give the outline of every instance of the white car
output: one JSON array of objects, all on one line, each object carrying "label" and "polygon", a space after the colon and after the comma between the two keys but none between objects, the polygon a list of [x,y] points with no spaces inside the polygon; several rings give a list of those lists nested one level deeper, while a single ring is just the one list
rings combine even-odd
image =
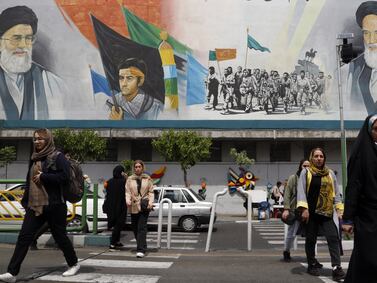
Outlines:
[{"label": "white car", "polygon": [[[23,217],[24,212],[25,214],[25,209],[21,205],[19,201],[22,199],[22,196],[25,189],[25,184],[16,184],[5,190],[5,191],[14,193],[12,194],[6,194],[6,196],[9,200],[8,202],[3,195],[0,195],[0,215],[6,218],[12,218],[15,220],[4,220],[0,217],[0,226],[12,227],[14,225],[21,228]],[[83,232],[88,232],[93,230],[93,196],[92,192],[87,192],[87,222],[84,227]],[[102,207],[104,199],[98,196],[98,231],[105,230],[107,229],[107,215],[102,212]],[[67,227],[77,227],[81,226],[82,211],[81,200],[76,206],[74,218],[70,219],[68,223],[67,222]],[[67,214],[67,218],[71,218],[73,210],[73,206],[71,203],[67,202],[68,209]],[[16,200],[13,195],[14,194],[19,200]]]},{"label": "white car", "polygon": [[[172,187],[170,186],[166,187],[154,187],[154,210],[149,213],[148,224],[158,224],[158,217],[160,205],[159,202],[166,197],[172,201],[172,225],[177,226],[187,232],[192,232],[202,225],[209,224],[212,207],[212,203],[204,201],[204,199],[191,189],[183,187]],[[168,205],[164,203],[163,214],[163,222],[167,223]]]}]

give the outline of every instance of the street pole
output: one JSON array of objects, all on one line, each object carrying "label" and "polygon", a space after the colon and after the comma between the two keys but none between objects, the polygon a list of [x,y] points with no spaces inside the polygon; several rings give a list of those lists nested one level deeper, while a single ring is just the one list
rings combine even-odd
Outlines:
[{"label": "street pole", "polygon": [[337,45],[336,48],[337,58],[338,80],[338,85],[339,105],[340,121],[341,141],[341,145],[342,167],[342,187],[343,195],[344,195],[347,182],[347,161],[346,140],[345,129],[344,124],[343,103],[342,87],[341,78],[341,60],[340,55],[341,49],[341,45]]}]

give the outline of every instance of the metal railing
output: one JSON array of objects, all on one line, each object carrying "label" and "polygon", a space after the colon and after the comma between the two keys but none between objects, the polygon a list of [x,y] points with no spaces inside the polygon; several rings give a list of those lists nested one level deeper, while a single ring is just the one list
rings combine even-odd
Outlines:
[{"label": "metal railing", "polygon": [[166,197],[159,202],[159,209],[158,228],[157,247],[157,248],[161,248],[161,241],[162,227],[163,211],[163,207],[164,203],[168,203],[168,214],[167,233],[167,249],[170,249],[171,240],[172,220],[172,201]]},{"label": "metal railing", "polygon": [[[251,192],[249,191],[244,190],[244,189],[240,187],[236,189],[238,190],[237,191],[247,197],[247,215],[248,219],[247,234],[247,247],[248,251],[251,251],[252,243],[252,219],[253,215],[252,206],[252,199]],[[217,198],[224,195],[228,192],[228,188],[226,188],[222,191],[218,192],[214,195],[210,220],[207,237],[206,247],[205,248],[205,252],[209,252],[210,248],[210,245],[215,217],[216,210]]]}]

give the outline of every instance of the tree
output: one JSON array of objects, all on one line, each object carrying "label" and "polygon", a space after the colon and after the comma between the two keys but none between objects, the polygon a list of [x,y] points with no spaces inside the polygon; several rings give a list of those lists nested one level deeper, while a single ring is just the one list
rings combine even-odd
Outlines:
[{"label": "tree", "polygon": [[153,148],[161,154],[168,161],[176,161],[180,163],[184,178],[184,182],[186,186],[188,186],[187,177],[187,171],[198,162],[210,156],[210,148],[212,144],[211,138],[203,137],[196,133],[192,131],[176,131],[170,130],[162,133],[162,135],[158,138],[153,140],[152,143]]},{"label": "tree", "polygon": [[16,160],[16,150],[15,146],[6,146],[0,149],[0,168],[5,166],[5,178],[7,178],[7,165]]},{"label": "tree", "polygon": [[94,160],[103,159],[106,153],[106,139],[99,136],[96,132],[92,130],[74,131],[68,128],[63,129],[57,129],[53,131],[54,140],[57,148],[61,148],[65,151],[70,153],[71,157],[81,163],[90,160]]},{"label": "tree", "polygon": [[230,150],[230,154],[231,156],[237,164],[239,166],[243,166],[248,167],[256,162],[255,161],[255,160],[247,156],[247,152],[244,150],[243,150],[239,152],[234,148],[231,148]]},{"label": "tree", "polygon": [[127,175],[128,176],[132,175],[133,167],[133,162],[135,161],[131,160],[123,160],[121,164],[125,168],[125,172]]}]

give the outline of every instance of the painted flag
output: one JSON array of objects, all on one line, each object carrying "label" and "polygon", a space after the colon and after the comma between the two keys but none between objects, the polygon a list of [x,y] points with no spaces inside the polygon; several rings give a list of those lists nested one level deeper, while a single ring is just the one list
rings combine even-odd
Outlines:
[{"label": "painted flag", "polygon": [[165,40],[168,38],[168,34],[165,32],[161,32],[161,37],[162,41],[158,49],[160,53],[163,68],[164,72],[165,97],[165,109],[178,109],[178,88],[177,75],[177,71],[174,58],[174,51],[171,45]]},{"label": "painted flag", "polygon": [[123,61],[129,58],[137,58],[143,60],[147,66],[147,74],[145,74],[145,81],[142,87],[145,93],[159,100],[164,103],[165,98],[164,75],[160,55],[157,49],[145,46],[137,43],[119,34],[93,16],[91,14],[91,19],[93,24],[94,30],[107,80],[108,80],[112,90],[119,92],[119,78],[118,65]]},{"label": "painted flag", "polygon": [[236,57],[236,49],[215,49],[215,52],[217,61],[221,61],[235,59]]},{"label": "painted flag", "polygon": [[[161,30],[157,27],[143,20],[132,13],[126,8],[122,6],[122,11],[125,17],[126,22],[131,39],[136,42],[150,47],[158,48],[161,42],[160,34]],[[169,35],[166,41],[169,43],[176,53],[182,54],[191,53],[192,50],[171,36]]]},{"label": "painted flag", "polygon": [[262,52],[266,51],[271,52],[267,47],[264,47],[259,44],[252,36],[248,35],[247,43],[249,48],[252,49],[254,49]]},{"label": "painted flag", "polygon": [[93,94],[95,95],[101,93],[103,93],[110,97],[112,96],[107,79],[103,76],[96,72],[91,69],[90,70],[92,82]]},{"label": "painted flag", "polygon": [[216,61],[217,60],[216,56],[216,52],[217,51],[209,50],[209,61]]},{"label": "painted flag", "polygon": [[208,74],[208,69],[203,66],[192,56],[188,54],[188,60],[187,83],[186,105],[201,104],[205,103],[206,99],[205,81]]}]

